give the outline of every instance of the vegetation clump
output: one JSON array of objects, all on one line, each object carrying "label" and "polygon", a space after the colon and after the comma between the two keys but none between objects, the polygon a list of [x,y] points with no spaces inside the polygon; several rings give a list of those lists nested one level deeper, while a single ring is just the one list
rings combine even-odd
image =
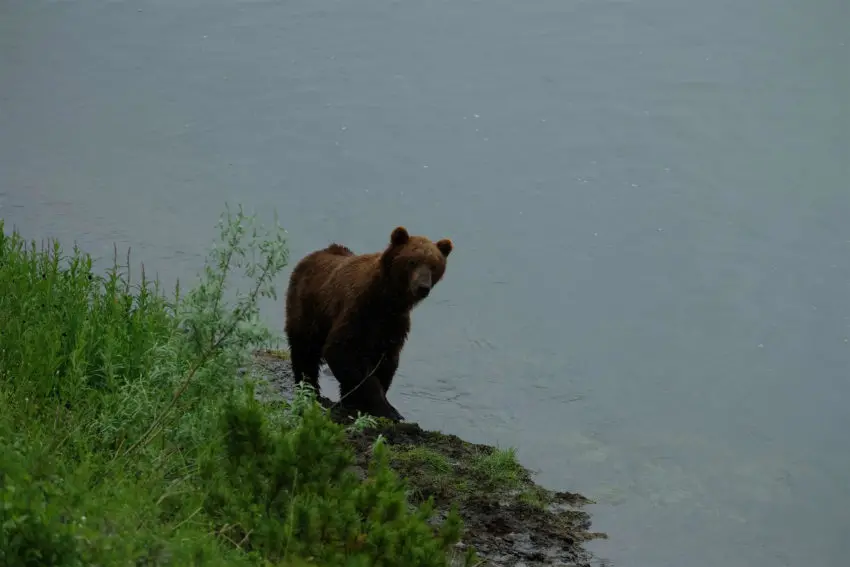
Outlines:
[{"label": "vegetation clump", "polygon": [[487,562],[481,565],[563,565],[589,566],[593,558],[582,545],[587,541],[608,536],[603,533],[590,531],[590,516],[582,507],[592,501],[578,494],[548,490],[534,483],[531,473],[517,461],[515,450],[470,443],[452,435],[422,430],[417,424],[381,422],[373,426],[351,431],[349,435],[364,464],[368,459],[368,446],[376,439],[383,439],[390,448],[390,466],[409,482],[412,503],[432,502],[441,513],[457,510],[464,522],[463,544],[474,546],[476,556]]},{"label": "vegetation clump", "polygon": [[[370,420],[344,425],[334,422],[309,390],[299,390],[291,400],[268,404],[257,401],[251,379],[240,385],[233,378],[248,365],[253,351],[267,347],[274,336],[258,322],[258,299],[276,296],[273,281],[288,260],[282,229],[264,236],[240,208],[234,215],[229,209],[220,221],[221,241],[212,251],[197,286],[181,297],[179,284],[170,298],[142,272],[139,283],[131,282],[129,261],[100,275],[93,270],[91,258],[76,247],[66,256],[56,240],[40,248],[24,241],[16,231],[7,235],[0,220],[0,566],[142,565],[147,566],[380,566],[433,567],[449,565],[463,528],[455,511],[435,517],[433,500],[423,499],[410,506],[406,483],[390,465],[398,457],[382,437],[355,448],[350,441]],[[253,282],[247,293],[237,292],[231,307],[225,299],[227,278],[237,268]]]},{"label": "vegetation clump", "polygon": [[[357,415],[350,409],[323,396],[318,398],[334,421],[344,425],[356,459],[355,469],[361,478],[367,477],[375,443],[379,442],[389,448],[389,465],[406,481],[410,509],[426,502],[434,504],[435,513],[431,523],[457,512],[463,520],[462,541],[455,546],[457,556],[472,564],[489,567],[564,565],[587,567],[595,560],[583,545],[588,540],[607,537],[605,533],[590,532],[590,515],[582,508],[591,501],[578,494],[548,490],[533,481],[532,473],[521,465],[513,448],[501,448],[467,442],[455,436],[421,429],[416,423],[395,423],[386,419]],[[299,398],[291,366],[285,358],[256,351],[252,367],[255,376],[262,380],[265,391],[257,396],[267,400],[286,400]]]}]

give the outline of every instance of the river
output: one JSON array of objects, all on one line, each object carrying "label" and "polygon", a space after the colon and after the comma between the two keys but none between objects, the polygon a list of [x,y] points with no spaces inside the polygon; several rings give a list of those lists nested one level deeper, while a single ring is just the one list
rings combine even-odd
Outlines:
[{"label": "river", "polygon": [[[839,567],[850,557],[850,63],[850,5],[844,0],[605,0],[305,1],[239,0],[73,1],[4,0],[0,5],[0,217],[30,238],[55,236],[108,260],[116,244],[167,284],[190,280],[200,268],[225,203],[240,203],[269,223],[274,208],[288,233],[292,260],[335,239],[363,252],[381,249],[395,226],[456,243],[444,281],[414,315],[412,331],[390,399],[408,419],[479,442],[514,445],[544,485],[593,497],[594,528],[611,536],[591,546],[600,557],[622,567]],[[264,306],[265,319],[282,331],[281,301]]]}]

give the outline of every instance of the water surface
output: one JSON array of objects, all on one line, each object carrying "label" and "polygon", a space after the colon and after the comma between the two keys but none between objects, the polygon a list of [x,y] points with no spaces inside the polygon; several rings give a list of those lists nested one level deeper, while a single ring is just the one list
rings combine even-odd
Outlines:
[{"label": "water surface", "polygon": [[[592,547],[600,556],[630,567],[842,566],[850,553],[850,411],[850,182],[849,7],[844,0],[461,1],[315,0],[308,2],[185,0],[119,2],[7,0],[0,4],[0,217],[34,239],[53,235],[110,260],[114,242],[166,283],[193,278],[216,232],[214,224],[225,203],[241,203],[270,222],[273,208],[288,231],[293,259],[337,239],[362,252],[381,249],[395,226],[456,242],[445,279],[416,315],[391,399],[409,419],[480,442],[514,445],[546,485],[595,497],[594,526],[612,537]],[[283,305],[265,305],[265,318],[282,330]]]}]

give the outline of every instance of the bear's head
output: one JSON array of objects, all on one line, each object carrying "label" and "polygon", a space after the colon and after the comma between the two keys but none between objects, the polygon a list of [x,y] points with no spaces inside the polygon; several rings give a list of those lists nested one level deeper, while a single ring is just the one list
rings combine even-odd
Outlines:
[{"label": "bear's head", "polygon": [[433,288],[443,277],[446,266],[446,259],[454,248],[451,239],[442,239],[435,242],[423,236],[410,235],[404,227],[400,226],[392,231],[389,245],[382,255],[383,272],[391,283],[392,288],[398,291],[402,300],[409,305],[415,305],[427,297]]}]

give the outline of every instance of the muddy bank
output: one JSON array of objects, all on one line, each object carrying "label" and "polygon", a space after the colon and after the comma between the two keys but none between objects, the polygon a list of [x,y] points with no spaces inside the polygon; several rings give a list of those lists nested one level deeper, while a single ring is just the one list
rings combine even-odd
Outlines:
[{"label": "muddy bank", "polygon": [[[414,423],[393,424],[381,421],[379,426],[351,435],[361,473],[365,474],[371,448],[379,434],[383,436],[392,450],[392,467],[410,483],[412,501],[418,502],[433,496],[439,516],[443,517],[454,503],[464,521],[464,535],[459,551],[469,545],[475,549],[483,567],[589,566],[595,563],[590,553],[584,549],[583,542],[596,538],[604,538],[606,534],[590,531],[590,515],[581,508],[591,501],[578,494],[546,490],[534,483],[528,470],[518,464],[511,452],[484,445],[469,443],[455,436],[424,430]],[[268,381],[268,387],[261,396],[291,398],[294,386],[289,361],[273,352],[263,352],[255,355],[255,373]],[[330,409],[334,420],[345,423],[351,417],[327,398],[320,397],[321,403]]]}]

